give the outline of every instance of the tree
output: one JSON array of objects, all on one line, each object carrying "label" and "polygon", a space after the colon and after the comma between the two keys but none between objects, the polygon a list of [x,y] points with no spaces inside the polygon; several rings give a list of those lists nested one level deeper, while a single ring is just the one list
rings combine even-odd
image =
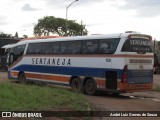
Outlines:
[{"label": "tree", "polygon": [[2,32],[0,32],[0,37],[3,38],[12,38],[12,35],[10,34],[6,34]]},{"label": "tree", "polygon": [[[64,35],[71,36],[82,35],[86,35],[88,32],[85,27],[84,25],[81,25],[72,20],[67,20],[67,21],[65,19],[61,18],[56,18],[53,16],[47,16],[43,18],[38,20],[38,22],[35,26],[34,29],[34,33],[36,36],[40,36],[44,35],[45,36],[49,36],[51,34],[56,34],[60,36],[66,36]],[[66,22],[67,22],[67,35],[66,32]]]},{"label": "tree", "polygon": [[158,41],[158,48],[160,54],[160,41]]},{"label": "tree", "polygon": [[18,38],[18,32],[15,33],[15,38]]},{"label": "tree", "polygon": [[27,35],[23,35],[23,38],[28,38],[28,36]]}]

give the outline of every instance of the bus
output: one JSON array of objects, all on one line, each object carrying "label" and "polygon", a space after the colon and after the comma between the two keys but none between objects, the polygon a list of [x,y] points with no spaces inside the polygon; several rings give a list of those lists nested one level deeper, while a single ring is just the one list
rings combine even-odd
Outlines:
[{"label": "bus", "polygon": [[20,41],[20,38],[0,38],[0,70],[7,71],[7,66],[6,61],[7,57],[5,51],[6,50],[2,47],[5,45],[12,44],[16,43]]},{"label": "bus", "polygon": [[151,49],[152,36],[138,33],[121,33],[119,34],[93,35],[87,36],[64,37],[39,39],[29,40],[23,40],[13,45],[9,49],[8,56],[8,77],[12,79],[23,83],[26,82],[37,82],[71,87],[74,91],[78,91],[83,92],[89,95],[94,95],[97,91],[102,90],[112,93],[123,93],[140,91],[144,91],[152,89],[153,81],[153,65],[154,61],[153,59],[154,55]]}]

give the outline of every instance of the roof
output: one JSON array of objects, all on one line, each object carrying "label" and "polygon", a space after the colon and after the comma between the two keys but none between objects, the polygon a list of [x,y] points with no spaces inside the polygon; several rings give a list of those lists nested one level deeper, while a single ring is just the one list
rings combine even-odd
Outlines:
[{"label": "roof", "polygon": [[42,39],[55,38],[59,38],[63,36],[44,36],[40,37],[35,37],[25,38],[20,41],[29,40],[33,40]]},{"label": "roof", "polygon": [[6,49],[11,48],[16,44],[7,44],[9,45],[5,45],[0,48],[2,48]]},{"label": "roof", "polygon": [[113,38],[127,37],[132,34],[133,35],[144,35],[150,37],[152,36],[143,34],[135,33],[118,33],[116,34],[109,34],[97,35],[81,36],[64,37],[56,36],[49,36],[41,37],[33,38],[25,39],[21,41],[16,44],[13,45],[17,46],[15,45],[20,45],[30,43],[44,42],[59,41],[66,41],[79,40],[83,40],[98,39]]}]

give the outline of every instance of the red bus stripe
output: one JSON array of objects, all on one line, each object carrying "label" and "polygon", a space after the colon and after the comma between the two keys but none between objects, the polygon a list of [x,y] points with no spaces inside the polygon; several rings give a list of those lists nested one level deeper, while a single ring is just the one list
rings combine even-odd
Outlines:
[{"label": "red bus stripe", "polygon": [[55,80],[61,82],[69,82],[70,78],[71,77],[63,76],[49,75],[40,74],[32,73],[25,73],[27,79],[28,78],[40,79],[49,80]]}]

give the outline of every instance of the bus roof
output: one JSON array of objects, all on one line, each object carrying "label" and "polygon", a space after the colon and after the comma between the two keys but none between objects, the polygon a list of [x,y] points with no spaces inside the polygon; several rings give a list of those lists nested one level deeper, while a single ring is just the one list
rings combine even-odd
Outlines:
[{"label": "bus roof", "polygon": [[55,38],[59,38],[63,36],[44,36],[40,37],[35,37],[25,38],[20,41],[29,40],[33,40],[42,39]]},{"label": "bus roof", "polygon": [[151,37],[152,36],[138,33],[118,33],[116,34],[111,34],[95,35],[83,36],[79,36],[63,37],[58,37],[60,36],[56,37],[46,37],[45,39],[45,37],[33,39],[27,40],[28,39],[24,40],[23,40],[13,45],[13,46],[25,44],[30,43],[46,42],[57,41],[66,41],[79,40],[83,40],[98,39],[113,38],[119,38],[128,37],[130,35],[134,35],[141,36],[143,35],[147,37]]},{"label": "bus roof", "polygon": [[11,48],[16,44],[7,44],[9,45],[5,45],[0,48],[2,48],[6,49]]}]

